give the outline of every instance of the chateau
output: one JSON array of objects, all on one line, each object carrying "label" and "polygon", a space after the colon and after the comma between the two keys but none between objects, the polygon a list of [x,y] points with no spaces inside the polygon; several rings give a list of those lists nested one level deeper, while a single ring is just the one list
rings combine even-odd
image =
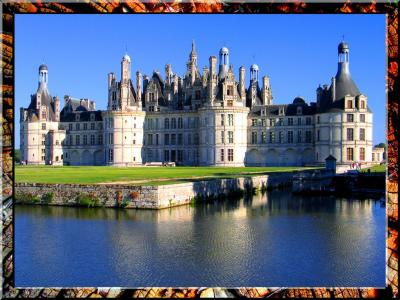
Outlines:
[{"label": "chateau", "polygon": [[202,166],[294,166],[322,164],[329,155],[335,156],[338,164],[349,164],[353,162],[373,162],[379,154],[373,153],[372,138],[372,113],[367,104],[367,97],[361,93],[352,79],[349,70],[349,45],[342,41],[338,47],[338,70],[330,85],[319,86],[316,90],[316,102],[308,102],[297,96],[289,105],[273,104],[272,91],[268,75],[260,78],[258,65],[253,64],[250,68],[250,85],[246,85],[246,70],[243,66],[239,68],[239,80],[234,75],[233,66],[229,64],[229,50],[225,47],[219,50],[219,60],[214,56],[209,56],[209,66],[200,70],[197,64],[197,52],[193,41],[187,64],[187,72],[181,77],[174,73],[171,65],[166,65],[164,78],[158,71],[149,76],[136,72],[135,85],[131,73],[131,59],[127,54],[122,58],[120,82],[114,73],[108,73],[108,105],[105,111],[96,110],[94,101],[87,99],[75,99],[65,95],[63,108],[58,97],[51,97],[48,87],[48,69],[46,65],[39,66],[39,81],[37,93],[32,95],[29,107],[20,109],[20,139],[21,159],[28,164],[139,166],[151,162],[174,162],[179,165]]}]

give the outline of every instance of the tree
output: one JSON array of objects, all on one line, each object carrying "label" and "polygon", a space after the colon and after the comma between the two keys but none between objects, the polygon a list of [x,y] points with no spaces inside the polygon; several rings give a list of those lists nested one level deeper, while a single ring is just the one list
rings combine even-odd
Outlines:
[{"label": "tree", "polygon": [[386,151],[386,144],[384,143],[380,143],[376,145],[373,147],[380,148],[384,148]]},{"label": "tree", "polygon": [[14,151],[14,155],[15,163],[20,163],[20,151],[19,149],[15,149]]}]

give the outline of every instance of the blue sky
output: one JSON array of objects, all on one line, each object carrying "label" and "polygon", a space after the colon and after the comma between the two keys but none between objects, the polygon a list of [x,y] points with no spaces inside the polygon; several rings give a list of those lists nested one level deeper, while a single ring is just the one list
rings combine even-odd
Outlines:
[{"label": "blue sky", "polygon": [[367,95],[370,107],[374,114],[374,127],[373,134],[374,144],[385,142],[386,123],[385,94],[386,54],[385,39],[386,23],[384,15],[208,15],[154,14],[126,15],[25,15],[17,14],[15,24],[15,51],[16,147],[19,148],[19,107],[28,107],[31,95],[37,91],[38,68],[41,63],[47,64],[49,71],[49,89],[53,97],[58,95],[61,101],[66,94],[76,98],[89,98],[95,100],[98,109],[105,109],[107,101],[107,74],[114,71],[120,79],[120,63],[126,49],[132,60],[132,75],[139,69],[144,74],[151,75],[153,70],[159,70],[163,76],[166,62],[172,64],[173,72],[183,76],[186,69],[186,62],[191,49],[191,41],[195,40],[198,56],[198,65],[201,70],[208,62],[209,55],[218,55],[220,47],[227,46],[230,51],[230,60],[238,79],[238,70],[241,65],[246,66],[246,80],[249,81],[249,69],[251,64],[256,63],[260,66],[260,76],[269,75],[275,104],[289,103],[297,96],[303,96],[307,102],[316,101],[316,89],[319,84],[328,84],[337,71],[337,46],[344,36],[350,47],[350,70],[353,78],[362,93]]}]

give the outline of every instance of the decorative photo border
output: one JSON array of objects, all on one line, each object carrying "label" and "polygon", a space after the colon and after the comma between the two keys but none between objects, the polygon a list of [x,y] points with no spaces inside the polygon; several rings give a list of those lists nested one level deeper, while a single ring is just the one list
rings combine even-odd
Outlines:
[{"label": "decorative photo border", "polygon": [[[106,298],[125,297],[282,297],[298,297],[317,298],[322,297],[339,298],[389,297],[398,298],[398,293],[398,126],[399,122],[398,113],[399,88],[398,65],[398,4],[389,0],[383,4],[373,1],[366,3],[307,3],[303,2],[263,3],[237,3],[230,3],[220,0],[200,0],[177,1],[169,0],[163,1],[151,0],[143,2],[136,0],[102,0],[96,1],[90,0],[80,3],[49,2],[37,0],[33,2],[20,0],[6,1],[1,4],[2,16],[1,49],[2,79],[1,104],[2,135],[0,142],[2,149],[0,162],[2,166],[2,220],[1,224],[2,266],[2,285],[0,289],[0,297],[11,298],[17,297],[26,298],[40,297],[44,298],[63,297],[102,297]],[[386,37],[387,51],[387,165],[386,192],[387,233],[386,256],[386,289],[366,288],[306,288],[298,289],[261,287],[257,288],[238,287],[233,289],[215,288],[183,288],[179,289],[146,287],[138,289],[104,288],[44,288],[18,289],[14,287],[13,214],[14,174],[13,170],[15,109],[14,104],[14,14],[26,14],[38,13],[156,13],[272,13],[276,14],[297,13],[303,14],[328,13],[342,14],[349,13],[386,14],[387,20],[387,33]]]}]

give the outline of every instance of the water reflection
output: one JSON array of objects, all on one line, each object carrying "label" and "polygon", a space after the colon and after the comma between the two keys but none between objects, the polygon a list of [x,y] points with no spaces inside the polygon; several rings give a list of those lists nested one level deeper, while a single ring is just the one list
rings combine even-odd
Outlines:
[{"label": "water reflection", "polygon": [[135,210],[16,206],[15,261],[17,286],[223,286],[231,287],[242,286],[385,286],[385,209],[375,200],[338,199],[333,197],[306,197],[294,196],[290,192],[274,191],[249,197],[160,210]]}]

